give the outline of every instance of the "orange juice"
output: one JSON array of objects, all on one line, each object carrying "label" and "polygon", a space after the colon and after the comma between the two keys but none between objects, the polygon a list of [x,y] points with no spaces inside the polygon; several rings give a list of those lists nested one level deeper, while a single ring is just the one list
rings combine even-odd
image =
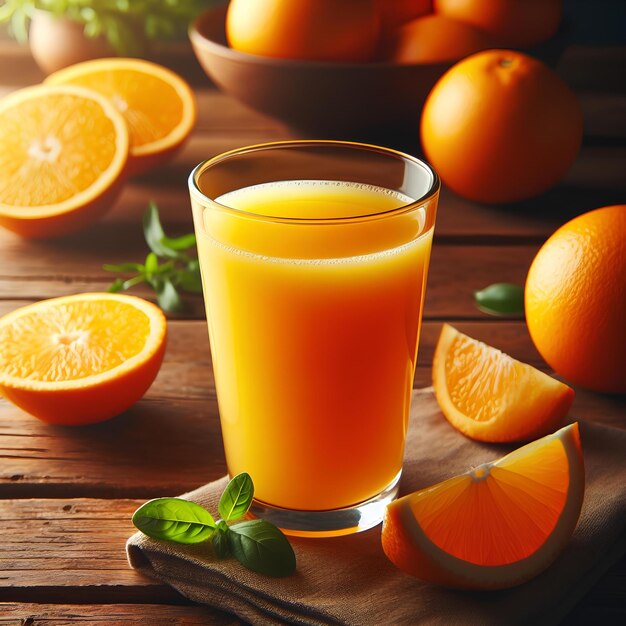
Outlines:
[{"label": "orange juice", "polygon": [[271,505],[291,509],[318,511],[350,506],[373,497],[394,481],[401,469],[433,225],[425,220],[425,207],[403,210],[414,200],[398,192],[370,185],[334,181],[302,180],[261,184],[226,193],[214,200],[227,210],[193,205],[226,458],[230,475],[248,471],[255,483],[255,499]]}]

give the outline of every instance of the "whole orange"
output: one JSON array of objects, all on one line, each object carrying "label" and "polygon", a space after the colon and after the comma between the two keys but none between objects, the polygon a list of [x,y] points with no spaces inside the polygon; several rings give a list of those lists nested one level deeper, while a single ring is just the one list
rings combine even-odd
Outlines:
[{"label": "whole orange", "polygon": [[380,29],[380,20],[375,0],[283,0],[231,0],[227,13],[226,24],[227,39],[231,47],[242,52],[264,56],[319,61],[366,61],[374,56],[378,44]]},{"label": "whole orange", "polygon": [[554,35],[558,29],[562,15],[562,0],[434,0],[434,8],[436,13],[467,22],[497,37],[500,46],[511,47],[530,47],[548,39]]},{"label": "whole orange", "polygon": [[576,97],[560,78],[542,63],[522,53],[504,50],[487,50],[468,57],[449,69],[439,80],[427,98],[421,120],[421,138],[425,153],[445,183],[460,195],[476,201],[490,203],[506,203],[526,199],[544,192],[560,180],[576,158],[582,140],[583,118]]},{"label": "whole orange", "polygon": [[491,47],[491,42],[488,35],[467,23],[452,19],[439,15],[429,15],[408,22],[396,29],[390,37],[386,48],[385,57],[399,63],[434,63],[457,60],[474,53]]},{"label": "whole orange", "polygon": [[528,328],[534,344],[543,357],[554,370],[573,383],[596,391],[626,393],[626,204],[602,208],[580,215],[559,228],[545,243],[533,261],[527,277],[525,291],[525,306]]}]

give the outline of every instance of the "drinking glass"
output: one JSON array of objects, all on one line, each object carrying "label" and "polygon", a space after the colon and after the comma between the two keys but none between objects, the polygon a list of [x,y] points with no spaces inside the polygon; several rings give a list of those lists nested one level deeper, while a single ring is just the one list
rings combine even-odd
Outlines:
[{"label": "drinking glass", "polygon": [[272,522],[289,534],[305,536],[338,535],[361,531],[380,522],[387,504],[395,497],[400,477],[440,179],[427,164],[409,155],[377,146],[337,141],[288,141],[241,148],[212,158],[193,169],[189,183],[228,474],[249,473],[256,487],[251,513]]}]

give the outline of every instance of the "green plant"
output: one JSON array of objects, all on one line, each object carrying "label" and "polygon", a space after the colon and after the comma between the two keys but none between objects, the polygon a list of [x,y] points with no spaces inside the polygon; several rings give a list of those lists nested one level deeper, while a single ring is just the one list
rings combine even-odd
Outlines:
[{"label": "green plant", "polygon": [[47,11],[59,17],[65,17],[83,24],[85,35],[91,38],[103,35],[114,49],[121,55],[137,54],[143,52],[150,41],[172,39],[184,34],[189,24],[201,11],[220,0],[6,0],[0,8],[0,23],[9,23],[11,32],[19,42],[27,41],[29,21],[37,9]]},{"label": "green plant", "polygon": [[524,315],[524,287],[509,283],[495,283],[481,290],[473,292],[476,305],[480,310],[488,314],[496,316],[510,316],[519,317]]},{"label": "green plant", "polygon": [[134,273],[131,277],[124,279],[117,277],[107,291],[112,292],[125,291],[136,285],[145,283],[152,287],[157,295],[159,306],[164,310],[170,312],[179,312],[185,309],[185,304],[179,293],[180,290],[190,293],[202,293],[202,288],[198,258],[189,255],[188,250],[196,245],[195,235],[191,233],[173,239],[166,235],[161,225],[157,205],[151,201],[144,215],[143,222],[144,237],[151,251],[147,255],[143,264],[134,262],[115,265],[105,263],[103,270],[119,273]]},{"label": "green plant", "polygon": [[210,540],[216,557],[225,558],[232,555],[244,566],[254,571],[271,576],[287,576],[295,571],[296,563],[295,554],[285,535],[276,527],[265,520],[255,519],[229,524],[242,518],[247,512],[253,499],[254,487],[251,477],[245,472],[234,477],[229,483],[221,496],[217,510],[223,519],[216,521],[206,509],[190,501],[178,498],[158,498],[147,502],[136,510],[132,518],[133,524],[143,533],[155,539],[184,544],[193,544]]}]

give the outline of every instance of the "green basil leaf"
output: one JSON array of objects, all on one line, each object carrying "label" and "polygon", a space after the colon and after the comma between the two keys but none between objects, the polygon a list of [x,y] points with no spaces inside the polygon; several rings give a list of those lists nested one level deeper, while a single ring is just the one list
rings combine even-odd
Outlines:
[{"label": "green basil leaf", "polygon": [[116,278],[114,282],[110,285],[107,291],[111,293],[116,293],[120,292],[124,290],[124,281],[120,278]]},{"label": "green basil leaf", "polygon": [[254,490],[253,482],[249,474],[245,473],[241,473],[233,478],[228,484],[221,496],[218,507],[219,513],[223,520],[228,521],[238,519],[244,516],[248,510],[252,501]]},{"label": "green basil leaf", "polygon": [[185,305],[175,287],[172,283],[169,277],[164,277],[158,282],[153,281],[151,282],[156,292],[159,305],[164,311],[173,312],[180,312],[185,309]]},{"label": "green basil leaf", "polygon": [[147,502],[137,509],[132,517],[132,521],[136,528],[145,534],[156,539],[162,539],[184,544],[192,544],[204,541],[212,536],[216,527],[213,517],[202,507],[192,502],[178,498],[158,498]]},{"label": "green basil leaf", "polygon": [[146,278],[151,279],[159,270],[159,264],[157,255],[153,252],[150,252],[147,256],[145,260],[145,270]]},{"label": "green basil leaf", "polygon": [[144,214],[143,221],[144,236],[146,241],[152,252],[161,257],[176,258],[177,253],[166,246],[163,241],[166,236],[161,225],[157,204],[151,201],[147,210]]},{"label": "green basil leaf", "polygon": [[195,234],[191,233],[175,238],[171,238],[164,236],[162,240],[162,243],[172,250],[183,251],[193,247],[196,245],[196,239]]},{"label": "green basil leaf", "polygon": [[217,530],[212,537],[212,545],[215,553],[218,558],[225,558],[230,556],[230,547],[228,537],[230,530],[227,524],[221,519],[217,524]]},{"label": "green basil leaf", "polygon": [[278,577],[291,575],[295,571],[296,565],[295,553],[284,534],[277,528],[264,520],[249,520],[230,526],[228,535],[230,550],[234,557],[247,568],[262,574]]},{"label": "green basil leaf", "polygon": [[482,311],[489,314],[499,316],[524,316],[524,288],[518,285],[507,283],[497,283],[489,286],[482,290],[474,292],[474,296],[477,307]]}]

